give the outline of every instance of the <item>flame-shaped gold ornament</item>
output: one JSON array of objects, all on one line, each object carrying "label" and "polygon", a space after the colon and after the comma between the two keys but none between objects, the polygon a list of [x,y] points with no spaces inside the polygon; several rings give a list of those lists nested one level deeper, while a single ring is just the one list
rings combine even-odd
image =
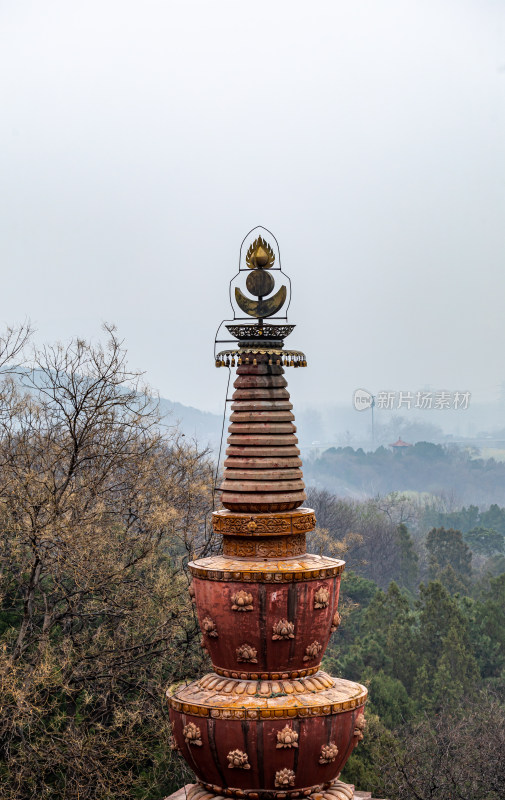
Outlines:
[{"label": "flame-shaped gold ornament", "polygon": [[272,269],[275,259],[275,255],[269,243],[260,236],[249,246],[246,256],[246,265],[251,269]]}]

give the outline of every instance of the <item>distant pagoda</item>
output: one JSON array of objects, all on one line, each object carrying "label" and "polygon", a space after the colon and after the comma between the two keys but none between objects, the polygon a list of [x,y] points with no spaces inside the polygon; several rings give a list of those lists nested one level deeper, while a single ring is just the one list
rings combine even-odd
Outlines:
[{"label": "distant pagoda", "polygon": [[288,298],[285,284],[272,296],[276,256],[270,244],[259,234],[250,245],[238,274],[247,272],[246,288],[255,300],[234,289],[237,307],[258,322],[245,325],[238,316],[227,328],[237,343],[236,348],[216,353],[216,366],[237,366],[221,495],[222,509],[213,513],[214,530],[223,535],[223,554],[196,560],[189,565],[193,579],[191,588],[205,645],[215,671],[169,695],[170,714],[176,746],[198,778],[198,783],[187,791],[189,800],[206,800],[232,796],[254,800],[312,797],[316,800],[350,800],[353,789],[337,779],[355,745],[363,738],[366,689],[361,684],[331,677],[319,668],[331,634],[339,626],[338,600],[343,561],[306,553],[306,534],[317,526],[314,511],[301,505],[306,500],[297,436],[283,367],[308,365],[303,352],[284,349],[284,340],[295,326],[263,322],[277,314]]},{"label": "distant pagoda", "polygon": [[404,452],[407,448],[412,447],[412,444],[403,441],[400,436],[397,441],[395,443],[391,443],[389,446],[393,449],[393,452]]}]

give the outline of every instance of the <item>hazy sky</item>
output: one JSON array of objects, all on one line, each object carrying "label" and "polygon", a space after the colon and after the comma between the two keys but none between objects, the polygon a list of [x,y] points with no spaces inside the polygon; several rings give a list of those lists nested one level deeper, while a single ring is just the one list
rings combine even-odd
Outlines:
[{"label": "hazy sky", "polygon": [[241,1],[97,0],[2,0],[0,4],[0,193],[1,321],[14,323],[31,317],[40,341],[98,336],[103,320],[114,321],[126,339],[132,364],[147,371],[148,380],[167,398],[215,411],[222,407],[226,371],[213,368],[213,337],[218,322],[228,314],[227,285],[236,269],[239,243],[253,225],[267,225],[279,238],[284,267],[294,283],[290,319],[298,325],[288,343],[307,352],[310,369],[288,372],[294,402],[318,404],[350,400],[355,387],[377,390],[462,389],[492,400],[505,380],[505,3],[501,0],[305,0]]}]

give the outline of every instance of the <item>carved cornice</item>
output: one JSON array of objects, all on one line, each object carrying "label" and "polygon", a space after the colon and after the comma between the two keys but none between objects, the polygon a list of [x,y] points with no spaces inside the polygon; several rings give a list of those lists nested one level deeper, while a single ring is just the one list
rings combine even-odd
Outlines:
[{"label": "carved cornice", "polygon": [[193,576],[204,580],[255,583],[287,583],[309,581],[319,578],[330,578],[340,575],[345,566],[345,562],[332,558],[310,554],[305,554],[299,558],[288,558],[269,561],[240,559],[224,556],[213,556],[188,563],[189,568]]},{"label": "carved cornice", "polygon": [[225,535],[254,537],[259,536],[274,536],[306,533],[314,529],[316,525],[316,519],[314,511],[308,508],[299,508],[291,512],[259,514],[236,513],[223,509],[212,514],[213,527],[215,532]]},{"label": "carved cornice", "polygon": [[[279,685],[280,692],[272,691],[272,683],[251,681],[219,680],[214,684],[212,680],[215,676],[209,676],[182,688],[177,689],[172,696],[167,692],[169,705],[176,711],[189,715],[217,719],[244,720],[305,718],[313,716],[324,716],[341,713],[364,706],[368,690],[362,685],[342,679],[332,679],[322,673],[334,685],[317,690],[314,677],[298,681],[273,682]],[[308,681],[312,683],[313,689],[309,689]],[[207,686],[202,686],[202,681],[207,681]]]}]

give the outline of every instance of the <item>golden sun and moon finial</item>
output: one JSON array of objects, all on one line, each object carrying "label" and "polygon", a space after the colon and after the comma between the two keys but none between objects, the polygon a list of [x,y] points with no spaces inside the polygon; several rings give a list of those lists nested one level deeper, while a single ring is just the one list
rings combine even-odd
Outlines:
[{"label": "golden sun and moon finial", "polygon": [[[275,255],[271,246],[264,238],[258,236],[248,248],[245,258],[247,270],[246,286],[251,295],[256,296],[258,300],[246,297],[239,288],[235,288],[235,300],[240,309],[250,316],[257,318],[259,324],[235,323],[241,318],[234,315],[233,324],[227,324],[226,328],[236,341],[239,349],[226,349],[215,353],[215,367],[232,367],[246,365],[256,366],[260,360],[270,366],[297,367],[307,367],[307,361],[304,352],[284,348],[284,340],[294,329],[295,325],[283,324],[265,323],[265,318],[274,317],[284,304],[287,298],[287,288],[283,285],[274,295],[267,297],[274,290],[275,282],[270,270],[274,269]],[[215,343],[231,340],[220,340],[216,338]],[[245,610],[252,608],[249,604]],[[287,321],[287,316],[282,318]]]},{"label": "golden sun and moon finial", "polygon": [[286,301],[287,291],[284,285],[271,297],[264,299],[273,289],[275,284],[274,277],[267,271],[273,267],[275,256],[271,246],[259,235],[256,240],[250,245],[246,255],[246,265],[251,271],[246,278],[246,286],[249,292],[260,299],[256,301],[246,297],[239,288],[235,288],[235,298],[238,305],[246,314],[260,319],[272,316],[277,313]]}]

